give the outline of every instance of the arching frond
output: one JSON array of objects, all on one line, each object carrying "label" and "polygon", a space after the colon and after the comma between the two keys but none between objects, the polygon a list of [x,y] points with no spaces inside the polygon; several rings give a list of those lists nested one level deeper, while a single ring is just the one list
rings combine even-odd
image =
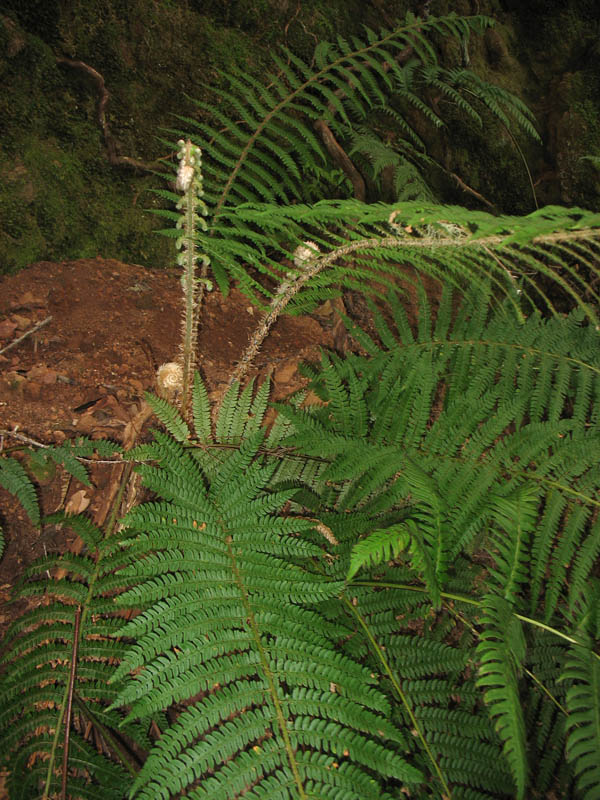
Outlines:
[{"label": "arching frond", "polygon": [[206,491],[197,488],[208,482],[192,457],[172,441],[170,462],[163,462],[161,479],[155,468],[140,467],[143,477],[165,500],[137,507],[127,515],[129,560],[121,573],[133,586],[118,599],[119,604],[147,607],[121,631],[137,641],[122,661],[115,678],[134,673],[114,705],[131,705],[130,718],[143,717],[196,694],[196,701],[186,709],[153,748],[133,787],[137,796],[148,798],[174,794],[198,782],[201,796],[239,797],[250,779],[256,796],[265,796],[283,781],[293,797],[321,796],[344,786],[344,797],[381,797],[377,774],[413,785],[420,782],[422,774],[403,757],[404,735],[386,720],[388,703],[367,668],[336,650],[337,629],[314,610],[314,605],[337,595],[343,583],[326,579],[310,566],[310,559],[321,555],[320,548],[303,539],[312,522],[272,515],[293,493],[281,491],[271,496],[264,489],[274,472],[255,458],[263,436],[252,434],[214,474]]}]

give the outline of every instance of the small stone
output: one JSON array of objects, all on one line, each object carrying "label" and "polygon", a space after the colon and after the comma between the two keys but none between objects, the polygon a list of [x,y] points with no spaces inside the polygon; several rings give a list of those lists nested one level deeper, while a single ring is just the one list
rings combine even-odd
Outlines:
[{"label": "small stone", "polygon": [[297,372],[297,362],[295,361],[284,362],[275,372],[274,378],[277,383],[289,383],[292,378]]},{"label": "small stone", "polygon": [[36,401],[40,399],[42,390],[42,387],[40,383],[33,381],[25,381],[23,388],[23,396],[29,400]]},{"label": "small stone", "polygon": [[13,335],[17,327],[16,321],[7,319],[0,322],[0,339],[10,339]]},{"label": "small stone", "polygon": [[131,378],[129,383],[134,393],[139,395],[143,395],[144,391],[144,386],[142,382],[135,378]]},{"label": "small stone", "polygon": [[21,393],[26,382],[26,378],[18,373],[16,372],[10,371],[5,374],[3,383],[6,385],[7,390],[16,392]]},{"label": "small stone", "polygon": [[20,308],[29,308],[45,306],[46,302],[42,299],[38,297],[35,297],[31,291],[27,291],[19,298],[18,302],[13,306]]},{"label": "small stone", "polygon": [[58,374],[56,371],[49,368],[43,364],[33,366],[28,372],[27,375],[28,380],[35,381],[48,385],[56,384],[58,378]]},{"label": "small stone", "polygon": [[31,318],[15,314],[12,318],[17,325],[17,329],[21,330],[25,330],[31,326]]}]

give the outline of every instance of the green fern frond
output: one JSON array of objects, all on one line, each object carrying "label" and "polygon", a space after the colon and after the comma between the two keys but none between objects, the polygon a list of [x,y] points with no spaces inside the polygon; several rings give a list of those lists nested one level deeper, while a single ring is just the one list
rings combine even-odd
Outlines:
[{"label": "green fern frond", "polygon": [[525,485],[517,488],[510,496],[495,497],[492,501],[492,512],[495,520],[500,527],[501,533],[494,538],[494,543],[497,549],[495,556],[496,568],[490,572],[507,602],[515,603],[523,584],[528,580],[529,540],[537,522],[539,498],[537,487]]},{"label": "green fern frond", "polygon": [[518,798],[524,798],[527,781],[527,765],[525,728],[518,687],[519,673],[525,654],[525,644],[521,624],[512,615],[510,605],[498,595],[488,595],[484,600],[484,612],[483,621],[486,627],[481,636],[481,641],[477,648],[477,654],[480,660],[478,685],[484,688],[489,714],[494,719],[496,730],[504,743],[503,750],[509,764],[516,787]]},{"label": "green fern frond", "polygon": [[210,412],[210,404],[207,391],[198,372],[194,377],[194,385],[192,397],[192,406],[194,430],[199,441],[204,442],[209,441],[212,437],[212,428]]},{"label": "green fern frond", "polygon": [[61,466],[82,483],[87,486],[91,485],[86,467],[79,459],[90,459],[95,451],[103,458],[113,456],[118,449],[116,444],[107,440],[94,441],[86,437],[79,437],[74,440],[67,440],[62,445],[46,448],[44,454],[57,464]]},{"label": "green fern frond", "polygon": [[[6,637],[3,656],[4,676],[0,684],[0,760],[9,773],[7,784],[10,797],[51,796],[60,791],[66,699],[69,692],[70,674],[76,619],[81,617],[74,687],[74,703],[68,763],[67,796],[73,799],[101,795],[110,798],[122,798],[124,789],[130,784],[134,758],[128,750],[128,741],[145,750],[148,741],[140,726],[128,724],[117,736],[115,730],[122,716],[106,709],[118,691],[106,684],[123,652],[123,645],[114,637],[121,623],[114,617],[102,615],[99,601],[102,597],[99,579],[101,561],[102,533],[87,520],[56,515],[51,518],[54,523],[71,524],[88,546],[89,554],[52,556],[42,559],[25,571],[14,597],[43,594],[47,602],[13,621]],[[94,730],[98,749],[84,731]],[[56,567],[65,577],[50,577]]]},{"label": "green fern frond", "polygon": [[[378,797],[376,771],[414,785],[422,777],[393,744],[405,741],[403,735],[386,721],[387,699],[377,688],[368,669],[335,650],[336,629],[311,607],[340,593],[344,582],[325,579],[309,565],[320,549],[303,538],[313,523],[273,515],[293,493],[284,490],[271,497],[264,489],[275,469],[255,459],[264,436],[255,433],[215,472],[206,490],[207,478],[200,473],[196,459],[171,440],[169,460],[157,468],[140,467],[143,476],[164,500],[133,509],[124,521],[137,538],[126,540],[129,565],[119,573],[132,584],[117,602],[148,609],[129,622],[123,633],[136,639],[115,678],[131,670],[137,673],[120,693],[118,703],[132,706],[130,717],[144,716],[199,692],[205,695],[178,717],[153,748],[133,788],[142,798],[180,791],[200,778],[203,792],[239,797],[251,768],[256,792],[268,793],[273,781],[286,774],[297,797],[308,797],[338,785],[338,772],[323,768],[342,755],[359,785],[372,787],[366,797]],[[242,401],[236,391],[233,402]]]},{"label": "green fern frond", "polygon": [[568,681],[570,685],[566,693],[566,703],[569,715],[566,725],[567,729],[567,758],[573,763],[579,792],[583,798],[590,799],[597,795],[600,784],[600,659],[592,649],[590,639],[580,645],[572,647],[564,671],[563,680]]},{"label": "green fern frond", "polygon": [[347,576],[347,580],[351,580],[362,566],[376,566],[384,561],[396,558],[410,543],[410,534],[404,525],[398,525],[387,529],[375,530],[369,536],[357,543],[353,549]]},{"label": "green fern frond", "polygon": [[145,393],[145,399],[156,415],[166,428],[177,441],[182,442],[187,441],[190,437],[190,432],[186,423],[175,406],[174,406],[166,400],[149,393]]},{"label": "green fern frond", "polygon": [[27,513],[31,521],[35,525],[39,525],[40,519],[40,514],[37,494],[34,486],[27,473],[19,461],[11,457],[4,456],[0,458],[0,483],[3,487],[17,498]]},{"label": "green fern frond", "polygon": [[[484,693],[501,742],[497,742],[491,723],[486,735],[487,755],[469,768],[459,752],[462,742],[453,751],[447,731],[437,734],[425,713],[421,734],[428,747],[449,754],[439,764],[449,780],[492,792],[507,786],[507,773],[500,765],[493,781],[484,766],[494,748],[504,748],[506,764],[522,797],[530,786],[549,787],[554,780],[566,788],[572,778],[563,761],[558,774],[552,772],[564,750],[564,692],[558,684],[565,643],[574,637],[560,622],[575,613],[589,594],[597,547],[598,435],[596,410],[600,397],[597,331],[576,312],[563,321],[532,316],[523,322],[506,306],[493,312],[483,304],[458,306],[444,293],[435,320],[423,295],[416,316],[427,321],[412,327],[396,299],[390,315],[375,314],[380,343],[355,329],[357,339],[366,343],[369,357],[327,358],[309,372],[313,389],[327,405],[301,409],[280,404],[277,409],[293,428],[284,444],[307,458],[318,457],[327,464],[312,487],[311,513],[325,521],[341,542],[341,562],[329,565],[331,577],[346,573],[349,595],[395,671],[404,696],[410,696],[406,679],[442,678],[445,660],[427,661],[432,638],[458,634],[471,643],[461,656],[482,662],[477,685]],[[439,572],[431,565],[429,579],[411,546],[389,535],[410,525],[421,534],[420,548],[431,557],[437,541],[442,553]],[[536,734],[543,770],[539,775],[531,773],[525,742]],[[451,679],[474,697],[475,681],[464,669],[464,659]],[[441,729],[452,724],[447,701],[441,692],[435,703]],[[443,576],[438,620],[432,619],[437,575]],[[487,550],[485,570],[474,561],[466,572],[464,559]],[[346,521],[360,512],[361,524],[345,539]],[[534,596],[533,609],[543,608],[542,620],[522,616]],[[472,591],[460,613],[452,610],[467,585]],[[475,601],[490,576],[496,593]],[[522,625],[531,625],[531,652],[525,649]],[[353,639],[348,651],[365,658],[365,647]],[[373,563],[373,578],[366,580],[356,571]],[[413,647],[416,669],[400,656]]]},{"label": "green fern frond", "polygon": [[[313,289],[313,296],[335,286],[364,290],[372,285],[392,286],[390,276],[396,274],[405,281],[405,270],[401,274],[396,265],[410,261],[416,272],[438,279],[473,297],[485,291],[490,282],[497,296],[507,296],[523,316],[541,305],[558,316],[554,303],[542,287],[541,279],[550,281],[565,304],[581,307],[593,321],[597,315],[595,309],[600,300],[593,283],[598,274],[597,257],[600,215],[575,209],[546,208],[525,217],[499,217],[469,210],[416,203],[403,203],[401,207],[381,204],[365,205],[352,200],[322,201],[312,206],[298,204],[280,208],[272,205],[245,204],[237,207],[235,213],[225,212],[228,225],[221,228],[229,237],[226,251],[220,238],[210,237],[206,248],[213,264],[223,256],[231,260],[247,250],[247,262],[270,274],[281,274],[281,268],[273,258],[265,260],[245,244],[249,230],[268,229],[272,249],[280,253],[279,258],[291,257],[296,246],[308,239],[316,241],[323,251],[297,279],[294,294],[286,308],[287,313],[306,308],[305,295]],[[556,262],[556,254],[564,247],[575,243],[589,263],[589,279],[580,275],[576,278]],[[236,274],[254,296],[265,295],[239,270]],[[322,238],[319,229],[328,231]],[[269,245],[264,238],[262,248]]]},{"label": "green fern frond", "polygon": [[[246,262],[265,272],[277,268],[277,261],[256,257],[256,247],[248,247],[248,240],[256,237],[270,248],[289,240],[289,228],[276,237],[272,226],[240,226],[239,206],[246,203],[263,203],[271,209],[293,203],[311,202],[322,197],[311,195],[306,178],[318,166],[327,166],[325,148],[313,129],[317,123],[329,126],[333,135],[342,141],[352,138],[356,123],[378,114],[393,116],[404,138],[391,162],[398,164],[400,174],[410,177],[412,197],[431,195],[414,165],[427,160],[422,139],[415,131],[414,110],[435,127],[443,123],[431,104],[423,99],[432,86],[450,97],[464,113],[478,119],[471,97],[486,105],[495,117],[506,124],[510,114],[514,125],[535,136],[531,114],[514,96],[470,75],[468,71],[445,70],[437,64],[436,49],[429,37],[440,35],[463,40],[469,31],[479,32],[493,21],[485,17],[457,17],[451,14],[445,17],[420,19],[409,16],[396,30],[368,31],[366,42],[355,38],[317,46],[316,70],[286,49],[282,57],[274,56],[277,73],[269,77],[268,86],[243,72],[228,75],[229,88],[219,88],[220,100],[226,102],[228,112],[222,112],[216,103],[197,103],[202,119],[182,118],[188,132],[173,131],[178,136],[188,137],[211,154],[205,165],[207,203],[215,210],[210,225],[211,241],[207,249],[218,284],[226,290],[229,278],[249,280]],[[313,238],[307,224],[294,243]],[[375,176],[390,156],[376,157]],[[381,155],[387,150],[381,142],[377,147]]]}]

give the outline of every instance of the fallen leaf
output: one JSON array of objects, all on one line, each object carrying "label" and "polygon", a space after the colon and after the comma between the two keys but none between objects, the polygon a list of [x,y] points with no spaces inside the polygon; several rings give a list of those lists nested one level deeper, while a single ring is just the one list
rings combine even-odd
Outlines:
[{"label": "fallen leaf", "polygon": [[0,339],[7,339],[12,337],[17,327],[17,323],[15,321],[8,319],[4,319],[0,324]]},{"label": "fallen leaf", "polygon": [[87,509],[90,503],[90,499],[87,495],[85,490],[82,489],[75,492],[70,498],[66,504],[65,509],[65,513],[68,515],[73,515],[81,513]]}]

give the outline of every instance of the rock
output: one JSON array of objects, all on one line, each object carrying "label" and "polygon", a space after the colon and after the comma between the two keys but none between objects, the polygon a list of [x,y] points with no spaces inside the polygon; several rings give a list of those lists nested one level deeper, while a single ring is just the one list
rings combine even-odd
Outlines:
[{"label": "rock", "polygon": [[0,339],[10,339],[13,337],[14,333],[17,328],[17,322],[11,319],[7,319],[0,322]]},{"label": "rock", "polygon": [[47,304],[45,300],[38,297],[35,297],[31,291],[26,291],[13,306],[13,308],[26,309],[38,307],[45,307]]},{"label": "rock", "polygon": [[23,331],[27,330],[28,328],[32,326],[32,322],[31,318],[23,316],[16,314],[14,314],[12,318],[16,324],[18,330]]},{"label": "rock", "polygon": [[36,365],[29,370],[27,374],[27,379],[30,381],[35,381],[47,385],[55,385],[58,379],[58,374],[56,371],[49,368],[43,364],[39,365]]},{"label": "rock", "polygon": [[274,376],[274,381],[280,384],[288,384],[297,373],[297,362],[295,359],[284,362],[276,369]]},{"label": "rock", "polygon": [[40,399],[42,392],[42,388],[41,384],[35,381],[26,380],[23,386],[23,394],[25,398],[32,401],[36,401]]},{"label": "rock", "polygon": [[22,375],[14,371],[10,371],[5,373],[3,378],[0,382],[0,388],[4,391],[11,391],[13,392],[22,393],[24,385],[26,382],[26,378]]}]

